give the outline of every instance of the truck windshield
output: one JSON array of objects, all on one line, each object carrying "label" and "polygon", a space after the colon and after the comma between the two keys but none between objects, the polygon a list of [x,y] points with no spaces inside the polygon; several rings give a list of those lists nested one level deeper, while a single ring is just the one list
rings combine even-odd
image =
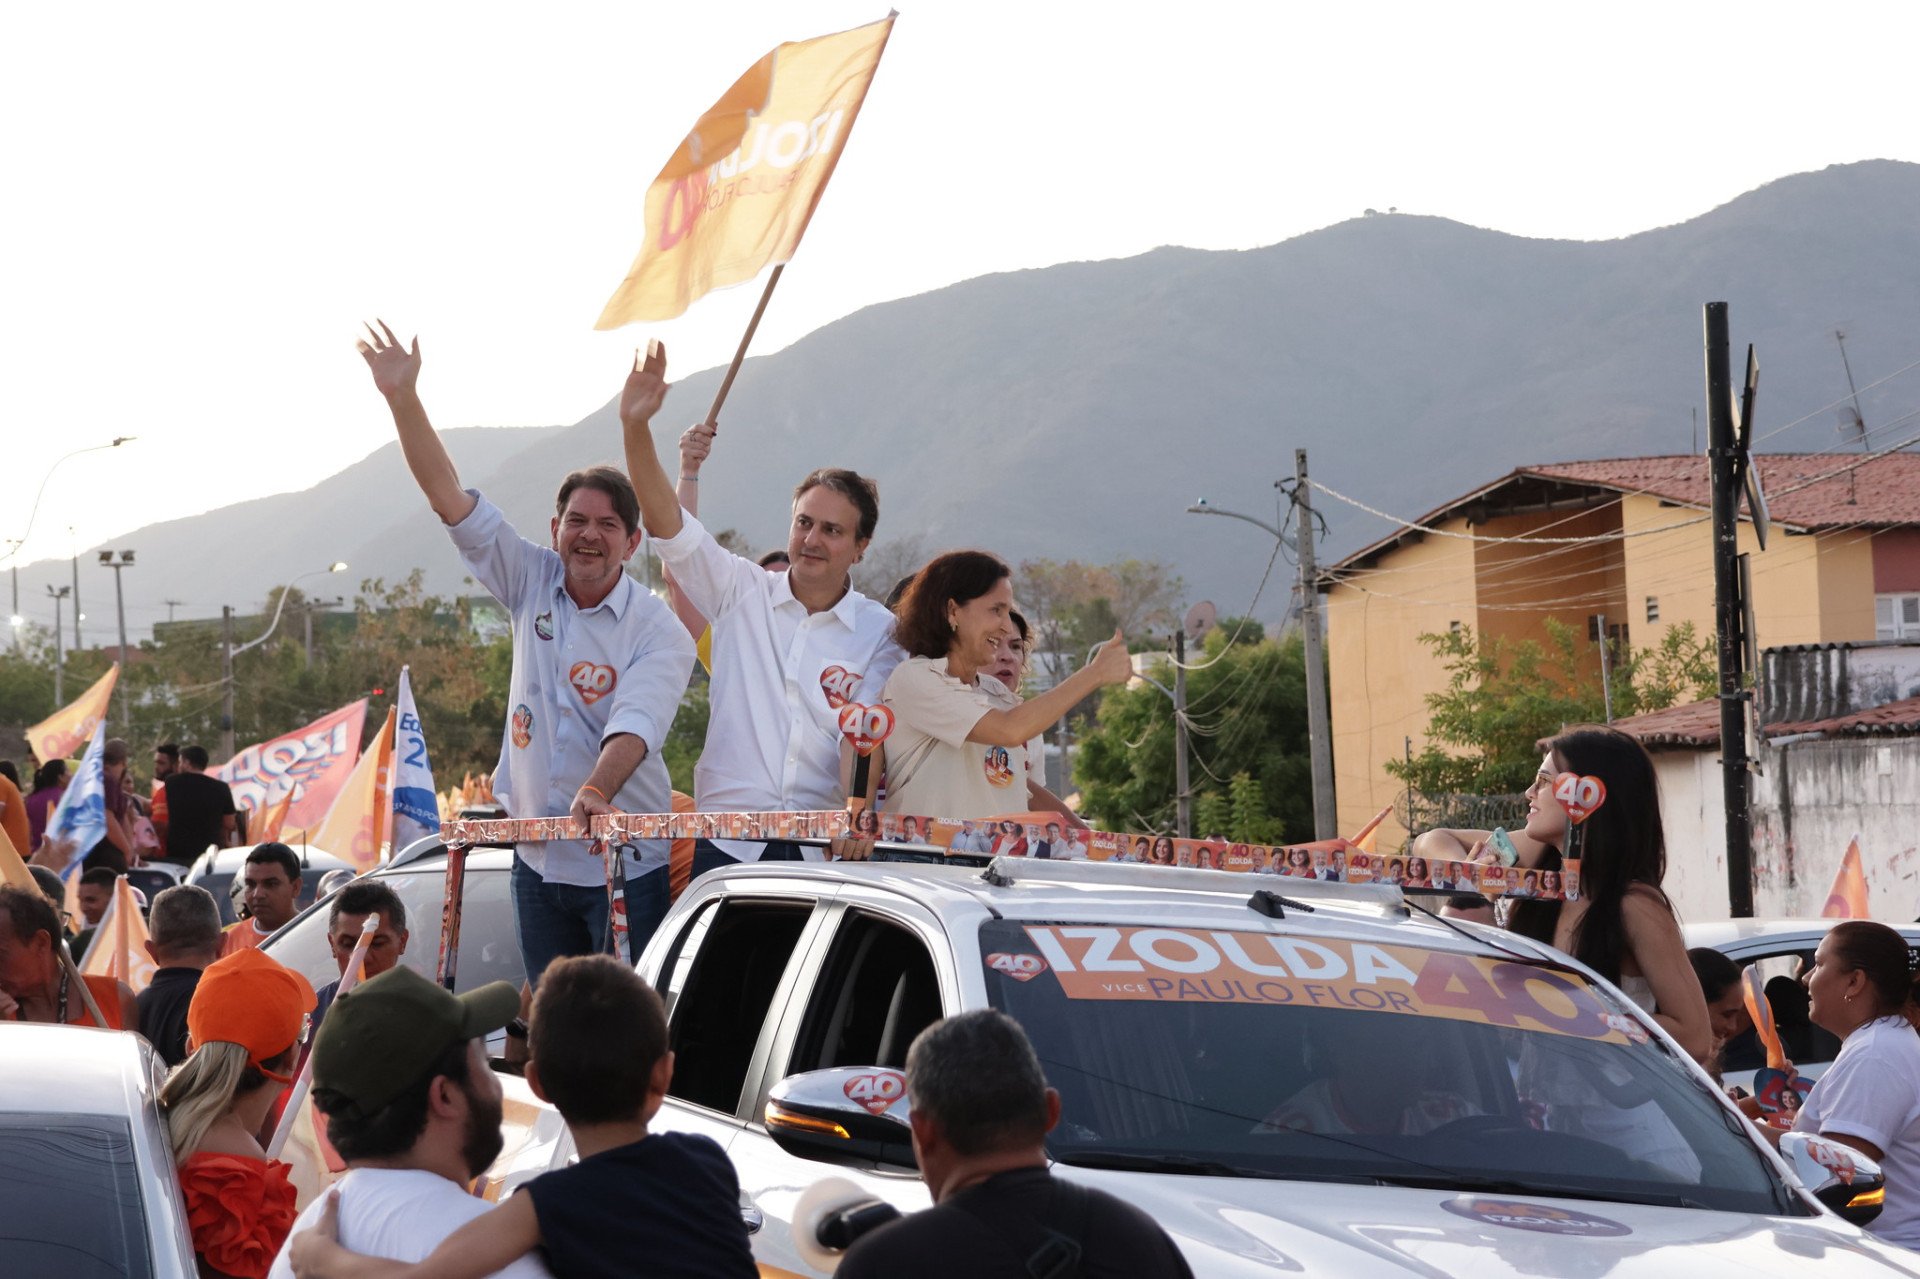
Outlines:
[{"label": "truck windshield", "polygon": [[1772,1214],[1811,1212],[1782,1183],[1755,1143],[1688,1066],[1651,1038],[1635,1012],[1573,971],[1480,953],[1259,932],[1136,926],[1047,925],[1000,920],[981,927],[981,952],[991,1002],[1025,1026],[1064,1107],[1049,1150],[1062,1163],[1517,1192]]}]

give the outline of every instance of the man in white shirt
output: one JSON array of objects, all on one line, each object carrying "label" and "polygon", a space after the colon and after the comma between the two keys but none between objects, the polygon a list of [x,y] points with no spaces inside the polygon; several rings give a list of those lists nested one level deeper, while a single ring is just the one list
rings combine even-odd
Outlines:
[{"label": "man in white shirt", "polygon": [[[698,811],[821,810],[843,806],[838,712],[849,703],[875,704],[901,653],[891,638],[893,616],[880,604],[851,589],[850,571],[865,553],[877,523],[878,501],[872,482],[848,470],[822,469],[809,473],[795,492],[789,536],[790,569],[776,575],[726,550],[678,503],[673,482],[661,466],[649,426],[666,393],[664,349],[654,342],[629,376],[619,404],[627,459],[646,530],[687,598],[712,627],[712,676],[708,737],[694,776]],[[741,860],[798,859],[802,853],[792,844],[703,839],[695,844],[693,875]]]},{"label": "man in white shirt", "polygon": [[[354,1251],[408,1263],[422,1261],[451,1233],[494,1206],[466,1189],[501,1151],[502,1088],[487,1063],[484,1036],[511,1023],[519,1008],[519,992],[501,981],[457,997],[404,965],[369,979],[336,1001],[313,1046],[314,1101],[328,1117],[329,1138],[350,1169],[338,1182],[340,1243]],[[319,1195],[302,1211],[268,1273],[268,1279],[294,1279],[288,1252],[292,1237],[315,1223],[327,1200]],[[535,1253],[495,1273],[508,1279],[553,1279]]]},{"label": "man in white shirt", "polygon": [[[549,547],[520,538],[496,506],[463,486],[416,393],[421,360],[417,339],[408,351],[385,326],[358,345],[390,407],[407,464],[473,575],[512,613],[513,659],[506,728],[493,793],[514,818],[570,815],[583,824],[600,812],[669,812],[670,786],[660,753],[695,660],[693,640],[665,605],[628,578],[623,566],[639,547],[638,504],[626,477],[610,466],[573,472],[560,487]],[[535,982],[553,958],[607,951],[611,934],[606,867],[583,840],[520,844],[510,883],[516,930],[529,980]],[[642,950],[669,906],[668,842],[643,839],[622,857],[631,954]]]},{"label": "man in white shirt", "polygon": [[974,821],[962,821],[961,830],[952,837],[948,846],[950,852],[958,854],[981,854],[989,852],[991,847],[991,836],[982,823],[978,827]]}]

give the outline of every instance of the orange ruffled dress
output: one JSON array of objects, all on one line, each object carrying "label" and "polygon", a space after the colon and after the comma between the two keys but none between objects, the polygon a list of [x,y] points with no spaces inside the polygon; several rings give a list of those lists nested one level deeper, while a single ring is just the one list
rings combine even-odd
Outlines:
[{"label": "orange ruffled dress", "polygon": [[288,1235],[296,1215],[296,1191],[289,1178],[290,1166],[283,1162],[204,1152],[189,1156],[178,1169],[194,1249],[214,1269],[241,1279],[263,1279]]}]

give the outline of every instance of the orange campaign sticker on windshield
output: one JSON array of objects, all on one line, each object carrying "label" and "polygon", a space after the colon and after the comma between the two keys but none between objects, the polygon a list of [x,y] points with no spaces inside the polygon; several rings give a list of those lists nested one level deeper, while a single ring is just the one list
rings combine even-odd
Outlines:
[{"label": "orange campaign sticker on windshield", "polygon": [[1024,930],[1069,999],[1203,1003],[1252,1003],[1428,1016],[1622,1043],[1632,1038],[1613,1009],[1578,974],[1494,957],[1336,939],[1309,939],[1254,932],[1162,927],[1031,925]]}]

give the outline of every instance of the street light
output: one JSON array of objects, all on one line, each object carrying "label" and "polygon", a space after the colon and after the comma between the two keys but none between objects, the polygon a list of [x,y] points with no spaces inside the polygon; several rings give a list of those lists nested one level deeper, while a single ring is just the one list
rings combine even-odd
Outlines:
[{"label": "street light", "polygon": [[[10,539],[4,552],[0,552],[0,564],[15,558],[31,535],[32,527],[46,487],[55,471],[67,460],[85,453],[116,448],[138,437],[118,436],[107,444],[83,447],[72,451],[55,460],[43,476],[30,509],[26,527],[19,537]],[[20,612],[19,597],[18,564],[12,565],[12,611],[10,620],[14,631],[15,647],[19,647],[19,631],[25,620]],[[77,607],[77,589],[75,593]]]},{"label": "street light", "polygon": [[[1300,521],[1298,536],[1289,535],[1284,529],[1255,517],[1213,507],[1203,498],[1187,509],[1189,513],[1225,516],[1257,526],[1294,552],[1299,564],[1310,755],[1316,839],[1334,838],[1336,821],[1328,707],[1320,615],[1314,562],[1305,450],[1296,450],[1295,503]],[[1283,487],[1284,481],[1275,481],[1275,488]]]},{"label": "street light", "polygon": [[1186,508],[1187,513],[1222,516],[1237,519],[1257,526],[1289,548],[1297,551],[1297,544],[1294,537],[1283,530],[1256,517],[1222,509],[1211,505],[1203,498]]},{"label": "street light", "polygon": [[274,633],[283,611],[287,596],[295,585],[307,578],[345,571],[349,567],[345,562],[337,561],[325,568],[297,575],[282,588],[268,628],[257,638],[237,647],[232,644],[231,634],[232,610],[230,606],[223,607],[223,694],[222,741],[223,759],[232,759],[234,752],[233,714],[234,706],[233,659],[236,655],[261,645]]},{"label": "street light", "polygon": [[132,550],[120,550],[117,560],[114,551],[98,551],[98,564],[114,571],[116,581],[115,588],[118,623],[120,678],[116,685],[120,706],[122,729],[126,728],[129,722],[129,713],[125,683],[128,651],[121,573],[124,568],[133,566],[136,553]]}]

